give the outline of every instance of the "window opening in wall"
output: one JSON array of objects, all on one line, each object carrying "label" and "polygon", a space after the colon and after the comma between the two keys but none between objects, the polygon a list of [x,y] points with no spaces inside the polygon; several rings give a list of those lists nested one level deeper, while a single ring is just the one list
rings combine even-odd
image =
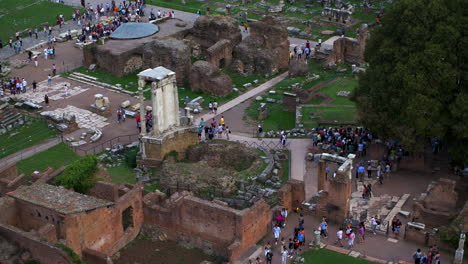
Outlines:
[{"label": "window opening in wall", "polygon": [[134,226],[133,219],[133,209],[131,206],[129,207],[123,211],[122,216],[122,222],[123,230],[126,231],[127,231],[127,229]]}]

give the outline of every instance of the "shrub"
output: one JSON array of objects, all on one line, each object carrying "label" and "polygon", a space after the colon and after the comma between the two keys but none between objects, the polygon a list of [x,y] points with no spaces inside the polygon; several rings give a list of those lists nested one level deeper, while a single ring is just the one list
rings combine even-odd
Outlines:
[{"label": "shrub", "polygon": [[34,259],[31,259],[27,260],[23,263],[26,264],[40,264],[42,263],[38,260]]},{"label": "shrub", "polygon": [[87,263],[81,260],[78,254],[77,254],[70,248],[66,245],[61,243],[60,243],[56,245],[59,245],[57,246],[64,250],[75,264],[87,264]]},{"label": "shrub", "polygon": [[136,168],[137,164],[136,157],[139,150],[138,148],[134,148],[127,150],[125,153],[125,161],[128,166],[132,168]]},{"label": "shrub", "polygon": [[95,155],[89,155],[79,159],[68,166],[63,172],[57,179],[56,183],[65,187],[66,188],[73,188],[77,192],[82,193],[86,193],[94,186],[95,182],[94,174],[98,171],[98,163]]}]

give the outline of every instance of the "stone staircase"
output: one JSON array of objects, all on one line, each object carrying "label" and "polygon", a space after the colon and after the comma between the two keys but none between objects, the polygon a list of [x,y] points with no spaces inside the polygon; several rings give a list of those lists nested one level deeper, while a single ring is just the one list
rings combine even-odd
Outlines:
[{"label": "stone staircase", "polygon": [[70,75],[66,76],[66,78],[89,85],[102,88],[111,90],[115,92],[128,94],[132,96],[136,94],[135,92],[126,90],[121,87],[98,81],[98,78],[81,73],[77,72],[72,72]]}]

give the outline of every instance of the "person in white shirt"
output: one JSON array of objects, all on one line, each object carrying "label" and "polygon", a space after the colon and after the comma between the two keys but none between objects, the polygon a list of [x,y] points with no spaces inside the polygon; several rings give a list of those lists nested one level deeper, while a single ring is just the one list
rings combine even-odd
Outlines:
[{"label": "person in white shirt", "polygon": [[273,230],[275,241],[275,245],[276,245],[279,239],[280,234],[281,232],[281,228],[277,225],[276,224],[274,228],[273,226]]},{"label": "person in white shirt", "polygon": [[375,216],[371,218],[371,226],[373,234],[376,235],[376,230],[378,223],[377,216]]},{"label": "person in white shirt", "polygon": [[342,247],[343,247],[342,241],[343,237],[343,229],[340,227],[338,232],[336,233],[337,235],[337,242],[336,240],[335,244],[339,244],[341,248]]}]

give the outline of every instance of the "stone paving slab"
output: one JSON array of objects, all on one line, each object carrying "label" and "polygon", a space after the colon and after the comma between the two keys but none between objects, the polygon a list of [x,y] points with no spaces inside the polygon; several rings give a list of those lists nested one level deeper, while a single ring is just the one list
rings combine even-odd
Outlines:
[{"label": "stone paving slab", "polygon": [[102,128],[108,125],[107,118],[104,117],[87,110],[83,109],[70,105],[64,108],[58,108],[52,111],[47,111],[40,113],[54,113],[55,115],[62,116],[66,114],[74,114],[76,122],[79,128],[91,129],[92,128]]}]

